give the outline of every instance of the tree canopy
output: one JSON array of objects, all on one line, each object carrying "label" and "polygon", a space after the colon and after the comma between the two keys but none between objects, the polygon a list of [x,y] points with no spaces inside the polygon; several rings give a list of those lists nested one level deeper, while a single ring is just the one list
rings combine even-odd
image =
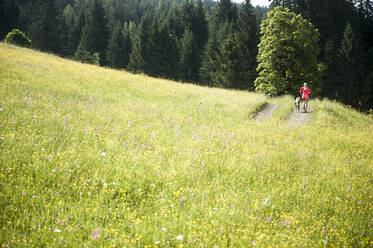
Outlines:
[{"label": "tree canopy", "polygon": [[301,83],[308,82],[313,90],[313,95],[335,99],[365,111],[373,108],[373,0],[272,0],[269,8],[253,6],[251,1],[215,0],[20,0],[0,0],[0,39],[4,39],[10,31],[17,28],[32,40],[31,48],[54,53],[66,57],[86,62],[123,69],[136,73],[144,73],[148,75],[215,87],[262,91],[272,95],[287,94],[295,94]]},{"label": "tree canopy", "polygon": [[259,74],[255,81],[256,90],[273,96],[290,93],[295,93],[303,82],[307,82],[311,87],[316,86],[318,75],[318,59],[319,49],[318,44],[319,38],[319,34],[312,24],[301,16],[291,12],[286,8],[279,6],[268,13],[268,18],[261,23],[261,31],[262,37],[259,45],[258,62],[258,66],[257,70]]}]

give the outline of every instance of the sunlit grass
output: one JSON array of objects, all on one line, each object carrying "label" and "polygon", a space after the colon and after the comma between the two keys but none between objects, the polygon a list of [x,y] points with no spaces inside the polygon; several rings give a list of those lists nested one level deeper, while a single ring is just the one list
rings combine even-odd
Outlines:
[{"label": "sunlit grass", "polygon": [[[260,94],[194,86],[77,63],[49,55],[0,43],[0,200],[1,218],[0,244],[5,247],[101,247],[177,247],[181,246],[230,247],[368,247],[373,245],[373,138],[372,119],[337,103],[315,100],[310,103],[314,110],[311,124],[298,127],[290,126],[287,119],[292,109],[293,100],[290,96],[271,100]],[[257,122],[248,118],[263,102],[278,103],[279,107],[268,121]]]}]

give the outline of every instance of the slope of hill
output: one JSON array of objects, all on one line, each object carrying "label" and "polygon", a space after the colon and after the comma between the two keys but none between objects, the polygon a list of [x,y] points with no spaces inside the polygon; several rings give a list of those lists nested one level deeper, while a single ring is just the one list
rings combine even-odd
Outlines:
[{"label": "slope of hill", "polygon": [[[293,247],[367,247],[373,245],[373,130],[372,119],[337,103],[317,100],[311,101],[313,112],[310,124],[297,126],[289,125],[289,118],[293,100],[289,97],[270,99],[261,94],[200,87],[77,63],[34,51],[0,43],[0,210],[0,244],[5,247],[101,247],[167,247],[184,246],[227,247],[268,246]],[[266,102],[279,104],[270,119],[259,122],[248,118]]]}]

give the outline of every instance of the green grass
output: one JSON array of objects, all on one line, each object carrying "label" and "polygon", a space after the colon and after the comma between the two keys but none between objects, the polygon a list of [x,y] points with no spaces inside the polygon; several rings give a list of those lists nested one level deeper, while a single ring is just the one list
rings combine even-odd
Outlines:
[{"label": "green grass", "polygon": [[[310,125],[290,126],[287,119],[292,108],[291,97],[269,99],[260,94],[208,88],[151,78],[69,61],[54,56],[0,43],[0,210],[0,245],[4,247],[202,247],[366,247],[373,246],[373,131],[372,118],[349,109],[340,104],[324,100],[311,101],[314,111]],[[278,103],[279,107],[269,121],[257,122],[248,118],[264,102]]]}]

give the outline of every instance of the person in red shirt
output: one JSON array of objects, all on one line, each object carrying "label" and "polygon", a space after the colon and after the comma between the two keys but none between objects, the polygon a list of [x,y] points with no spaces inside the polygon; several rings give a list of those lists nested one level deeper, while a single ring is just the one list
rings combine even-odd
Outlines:
[{"label": "person in red shirt", "polygon": [[300,92],[301,98],[304,102],[303,108],[305,112],[306,111],[307,111],[309,95],[311,94],[311,92],[310,88],[307,87],[307,83],[304,83],[304,86],[300,88]]}]

